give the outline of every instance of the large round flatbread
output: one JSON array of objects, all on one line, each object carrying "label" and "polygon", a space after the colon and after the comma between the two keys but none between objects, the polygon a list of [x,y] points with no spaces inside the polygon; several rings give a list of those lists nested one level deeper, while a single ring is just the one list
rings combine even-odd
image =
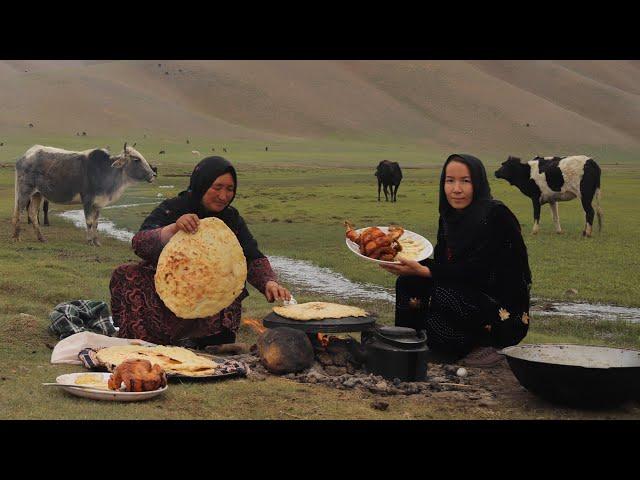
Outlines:
[{"label": "large round flatbread", "polygon": [[289,319],[304,321],[313,320],[319,320],[331,318],[358,317],[368,316],[367,312],[360,308],[332,303],[324,302],[309,302],[307,303],[295,304],[291,305],[274,307],[273,310],[276,314]]},{"label": "large round flatbread", "polygon": [[215,374],[217,363],[181,347],[165,346],[122,345],[99,349],[96,355],[99,361],[111,371],[125,361],[142,359],[150,361],[152,365],[157,364],[170,374],[178,374],[190,376],[202,376]]},{"label": "large round flatbread", "polygon": [[241,247],[235,235],[222,220],[215,218],[205,218],[200,221],[197,233],[191,234],[181,231],[175,234],[164,248],[160,255],[155,276],[156,291],[167,307],[178,317],[184,319],[191,319],[207,317],[216,314],[231,304],[240,294],[244,287],[247,275],[246,260]]}]

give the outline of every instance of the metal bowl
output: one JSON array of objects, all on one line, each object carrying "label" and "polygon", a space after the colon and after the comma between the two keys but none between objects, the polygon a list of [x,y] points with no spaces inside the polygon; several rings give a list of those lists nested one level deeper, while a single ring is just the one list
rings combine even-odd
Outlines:
[{"label": "metal bowl", "polygon": [[640,399],[640,351],[596,346],[561,344],[530,344],[508,347],[502,350],[512,371],[522,386],[533,393],[551,402],[574,406],[597,407],[610,406],[634,399]]}]

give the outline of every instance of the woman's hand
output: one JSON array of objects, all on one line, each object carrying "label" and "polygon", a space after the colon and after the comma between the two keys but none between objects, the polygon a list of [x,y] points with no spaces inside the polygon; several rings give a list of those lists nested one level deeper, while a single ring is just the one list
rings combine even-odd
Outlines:
[{"label": "woman's hand", "polygon": [[429,268],[420,264],[416,261],[399,258],[398,260],[401,264],[381,264],[380,267],[387,271],[396,275],[402,276],[409,275],[427,277],[431,277],[431,272]]},{"label": "woman's hand", "polygon": [[199,217],[195,214],[191,213],[186,214],[178,218],[175,225],[176,225],[177,230],[181,230],[188,233],[194,233],[197,231],[200,221]]},{"label": "woman's hand", "polygon": [[290,300],[291,296],[290,292],[285,288],[281,286],[275,281],[270,281],[266,283],[265,293],[265,297],[270,304],[276,300]]}]

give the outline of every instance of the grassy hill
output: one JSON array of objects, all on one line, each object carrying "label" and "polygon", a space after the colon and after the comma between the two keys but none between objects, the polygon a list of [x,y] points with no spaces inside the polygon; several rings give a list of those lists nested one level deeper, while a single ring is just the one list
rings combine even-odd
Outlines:
[{"label": "grassy hill", "polygon": [[47,61],[0,61],[0,130],[5,137],[30,137],[74,135],[85,130],[88,136],[147,135],[169,139],[204,138],[216,141],[284,142],[329,139],[361,142],[418,144],[429,150],[442,151],[463,150],[502,156],[508,153],[517,155],[585,153],[598,157],[633,158],[640,147],[640,61],[195,61]]}]

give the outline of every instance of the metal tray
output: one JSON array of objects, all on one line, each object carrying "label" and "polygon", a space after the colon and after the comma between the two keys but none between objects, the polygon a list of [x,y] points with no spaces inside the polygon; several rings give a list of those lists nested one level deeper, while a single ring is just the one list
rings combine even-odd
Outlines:
[{"label": "metal tray", "polygon": [[336,333],[359,332],[371,329],[375,326],[376,317],[372,315],[365,317],[347,317],[336,319],[330,319],[303,321],[294,320],[283,317],[271,311],[263,320],[263,325],[268,328],[284,327],[288,327],[300,330],[306,333]]}]

